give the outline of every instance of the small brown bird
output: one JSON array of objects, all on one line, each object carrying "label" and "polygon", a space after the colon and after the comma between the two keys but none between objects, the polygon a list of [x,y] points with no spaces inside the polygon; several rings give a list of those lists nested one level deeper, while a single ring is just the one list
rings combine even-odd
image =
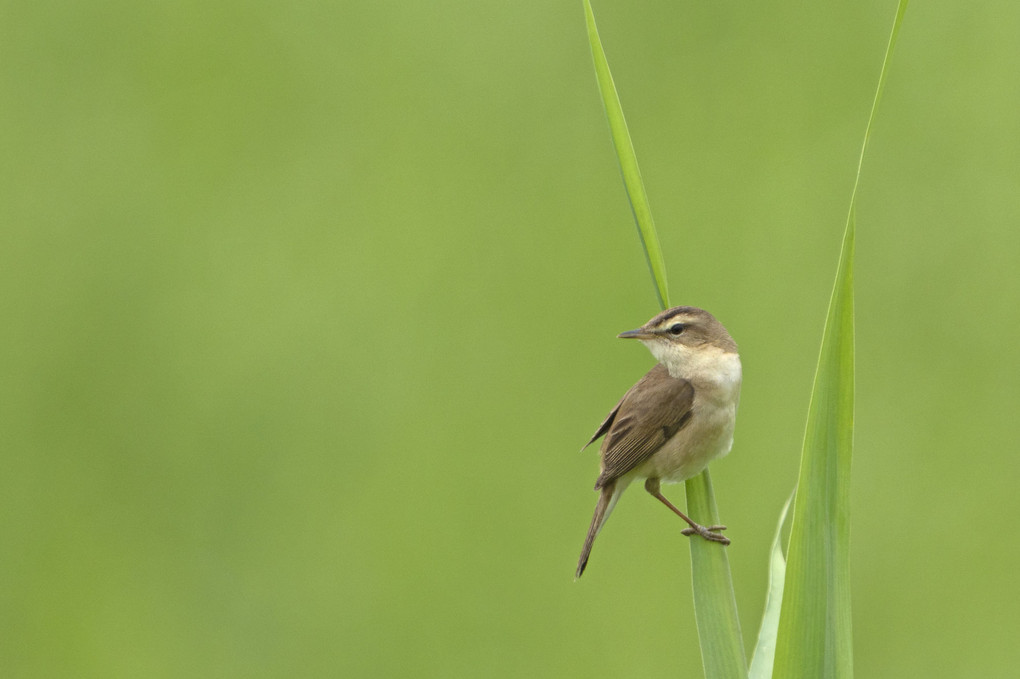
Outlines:
[{"label": "small brown bird", "polygon": [[678,306],[662,312],[637,329],[621,333],[618,337],[639,339],[659,362],[622,397],[585,447],[605,435],[600,452],[600,474],[594,486],[600,495],[576,570],[576,578],[584,572],[595,539],[624,490],[634,479],[645,479],[645,489],[690,525],[682,534],[695,535],[726,545],[731,542],[719,532],[727,527],[699,525],[670,503],[660,492],[660,482],[676,483],[697,475],[714,459],[728,453],[731,449],[742,374],[737,345],[722,324],[707,311],[689,306]]}]

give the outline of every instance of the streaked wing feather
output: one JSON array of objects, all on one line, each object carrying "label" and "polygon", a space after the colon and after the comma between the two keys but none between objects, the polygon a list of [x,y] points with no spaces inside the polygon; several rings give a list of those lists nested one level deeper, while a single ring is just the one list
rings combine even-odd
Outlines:
[{"label": "streaked wing feather", "polygon": [[596,489],[629,472],[647,460],[689,421],[694,399],[694,388],[688,381],[671,377],[662,365],[658,364],[628,391],[602,427],[608,429],[601,451],[603,463],[603,471],[596,484]]}]

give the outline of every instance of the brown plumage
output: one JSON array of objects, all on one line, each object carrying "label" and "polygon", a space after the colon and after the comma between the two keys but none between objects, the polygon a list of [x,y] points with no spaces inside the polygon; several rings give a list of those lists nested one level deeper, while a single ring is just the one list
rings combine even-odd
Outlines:
[{"label": "brown plumage", "polygon": [[[657,364],[629,390],[608,416],[586,447],[603,435],[607,434],[600,451],[602,461],[600,474],[595,485],[596,490],[627,473],[648,459],[681,429],[690,420],[694,397],[694,387],[686,380],[671,377],[663,364]],[[661,403],[667,407],[653,407]]]},{"label": "brown plumage", "polygon": [[636,383],[611,411],[584,448],[604,436],[600,451],[600,473],[595,484],[599,497],[576,570],[577,578],[584,572],[595,539],[622,493],[633,480],[644,477],[646,490],[675,512],[692,527],[682,532],[725,544],[730,541],[717,532],[724,526],[701,527],[672,505],[659,491],[660,480],[679,481],[700,473],[712,458],[727,453],[732,443],[732,432],[740,386],[740,366],[736,345],[723,326],[707,312],[693,307],[675,307],[659,314],[639,329],[622,333],[620,337],[640,339],[660,362]]}]

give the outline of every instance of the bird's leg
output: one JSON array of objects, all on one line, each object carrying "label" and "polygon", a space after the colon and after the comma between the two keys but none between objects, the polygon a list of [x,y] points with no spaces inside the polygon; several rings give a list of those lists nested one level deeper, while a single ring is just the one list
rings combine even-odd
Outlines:
[{"label": "bird's leg", "polygon": [[660,482],[658,478],[653,477],[646,479],[645,486],[646,491],[656,498],[686,522],[691,527],[683,530],[682,534],[689,536],[696,534],[707,540],[718,542],[724,545],[729,545],[731,541],[718,532],[727,528],[723,525],[703,526],[695,522],[666,499],[660,492]]}]

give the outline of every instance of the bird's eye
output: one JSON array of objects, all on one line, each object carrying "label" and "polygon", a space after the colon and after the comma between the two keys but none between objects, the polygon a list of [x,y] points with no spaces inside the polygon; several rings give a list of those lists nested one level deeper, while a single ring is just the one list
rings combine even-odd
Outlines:
[{"label": "bird's eye", "polygon": [[668,328],[668,332],[673,335],[676,336],[680,335],[685,329],[685,325],[680,323],[676,323]]}]

